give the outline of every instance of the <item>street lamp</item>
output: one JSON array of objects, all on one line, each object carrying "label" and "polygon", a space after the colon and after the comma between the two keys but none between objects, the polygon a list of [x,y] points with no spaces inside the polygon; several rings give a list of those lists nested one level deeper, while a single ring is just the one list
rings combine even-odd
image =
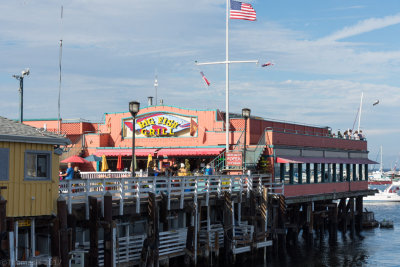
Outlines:
[{"label": "street lamp", "polygon": [[247,125],[247,121],[249,117],[250,119],[251,110],[248,108],[243,108],[242,111],[242,117],[244,117],[245,121],[244,139],[244,147],[243,152],[244,150],[243,157],[244,169],[246,166],[246,141]]},{"label": "street lamp", "polygon": [[132,122],[132,168],[131,173],[132,171],[132,177],[135,177],[135,166],[134,162],[135,156],[135,118],[138,112],[139,112],[140,104],[140,103],[136,101],[133,101],[129,102],[129,110],[132,116],[133,121]]},{"label": "street lamp", "polygon": [[19,80],[20,84],[19,90],[20,96],[20,115],[19,113],[20,120],[19,120],[21,124],[23,121],[23,81],[24,77],[29,75],[30,71],[29,68],[26,69],[22,71],[21,70],[21,75],[13,75],[14,78],[18,80]]}]

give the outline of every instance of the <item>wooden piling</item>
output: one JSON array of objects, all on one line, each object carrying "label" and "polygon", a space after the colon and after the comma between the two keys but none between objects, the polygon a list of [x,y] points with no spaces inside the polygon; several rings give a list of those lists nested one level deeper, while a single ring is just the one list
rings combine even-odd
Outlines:
[{"label": "wooden piling", "polygon": [[59,229],[60,243],[59,248],[60,252],[61,266],[65,267],[69,266],[69,255],[68,257],[69,250],[68,243],[67,212],[67,207],[66,202],[64,198],[60,196],[57,200],[57,213],[59,224]]},{"label": "wooden piling", "polygon": [[233,211],[233,204],[230,193],[225,191],[224,194],[224,217],[223,215],[224,223],[223,221],[224,227],[224,232],[225,234],[224,239],[225,261],[228,262],[232,262],[233,260],[232,247],[233,246],[232,242],[234,237],[233,235],[233,231],[234,223],[232,219]]},{"label": "wooden piling", "polygon": [[99,254],[98,253],[98,244],[99,246],[98,237],[98,223],[99,211],[98,202],[96,197],[89,196],[88,200],[89,202],[89,231],[90,245],[88,257],[89,266],[93,267],[97,267],[99,266],[98,259]]},{"label": "wooden piling", "polygon": [[[0,233],[5,233],[7,232],[6,217],[6,205],[7,201],[0,195]],[[0,249],[3,251],[5,251],[8,246],[5,240],[2,240],[2,242],[0,245]],[[7,187],[0,187],[0,189],[4,189]]]},{"label": "wooden piling", "polygon": [[113,253],[114,247],[113,247],[112,226],[112,196],[110,192],[107,192],[104,196],[104,250],[104,266],[107,267],[112,267],[114,261],[113,257]]},{"label": "wooden piling", "polygon": [[358,232],[362,231],[363,219],[363,196],[360,196],[356,198],[356,212],[355,217],[356,215],[355,221],[355,225],[357,233]]},{"label": "wooden piling", "polygon": [[350,206],[350,215],[349,213],[350,219],[350,230],[351,238],[354,238],[355,230],[355,211],[354,198],[350,198],[349,200]]}]

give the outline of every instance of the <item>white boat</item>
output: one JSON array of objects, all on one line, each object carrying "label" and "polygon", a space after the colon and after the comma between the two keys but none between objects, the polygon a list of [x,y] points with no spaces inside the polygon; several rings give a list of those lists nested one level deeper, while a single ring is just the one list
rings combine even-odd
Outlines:
[{"label": "white boat", "polygon": [[392,177],[388,175],[383,172],[383,168],[382,151],[382,145],[380,148],[380,156],[381,154],[380,163],[380,168],[378,171],[374,171],[368,178],[368,184],[371,185],[376,185],[391,184],[392,182]]},{"label": "white boat", "polygon": [[373,196],[369,196],[364,198],[364,201],[386,202],[400,202],[400,182],[396,181],[397,182],[393,182],[382,191],[380,191],[374,195]]}]

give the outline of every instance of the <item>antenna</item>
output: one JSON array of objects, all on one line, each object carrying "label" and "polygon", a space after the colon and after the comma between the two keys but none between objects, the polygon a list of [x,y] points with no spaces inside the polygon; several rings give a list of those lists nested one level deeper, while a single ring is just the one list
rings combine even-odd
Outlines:
[{"label": "antenna", "polygon": [[156,71],[154,84],[155,90],[155,104],[157,105],[158,102],[156,101],[158,101],[157,98],[158,81],[157,76],[157,69]]},{"label": "antenna", "polygon": [[60,109],[61,93],[62,75],[62,41],[63,43],[62,36],[62,27],[63,11],[63,7],[61,4],[61,19],[60,24],[61,32],[61,36],[59,44],[59,85],[58,104],[58,134],[60,134],[61,127],[60,118]]}]

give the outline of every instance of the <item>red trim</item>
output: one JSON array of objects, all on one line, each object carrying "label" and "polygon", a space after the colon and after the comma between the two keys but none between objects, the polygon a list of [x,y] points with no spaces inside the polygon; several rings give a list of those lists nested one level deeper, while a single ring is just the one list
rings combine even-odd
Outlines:
[{"label": "red trim", "polygon": [[281,157],[277,157],[276,160],[277,163],[333,163],[354,164],[378,164],[377,162],[370,160],[366,158],[329,158],[307,157],[285,156]]},{"label": "red trim", "polygon": [[297,184],[291,185],[285,184],[284,189],[284,193],[285,197],[291,197],[311,195],[315,195],[331,193],[335,192],[337,193],[342,192],[355,191],[368,190],[368,181],[352,181],[350,182],[321,183],[305,184]]},{"label": "red trim", "polygon": [[[97,149],[95,153],[95,155],[100,156],[104,155],[109,156],[120,156],[118,155],[125,156],[132,156],[132,149]],[[135,155],[138,156],[148,156],[150,153],[153,157],[154,156],[154,152],[158,149],[135,149]]]},{"label": "red trim", "polygon": [[168,149],[164,148],[165,149],[161,149],[156,153],[160,156],[215,156],[220,154],[224,149],[225,148],[172,148]]}]

